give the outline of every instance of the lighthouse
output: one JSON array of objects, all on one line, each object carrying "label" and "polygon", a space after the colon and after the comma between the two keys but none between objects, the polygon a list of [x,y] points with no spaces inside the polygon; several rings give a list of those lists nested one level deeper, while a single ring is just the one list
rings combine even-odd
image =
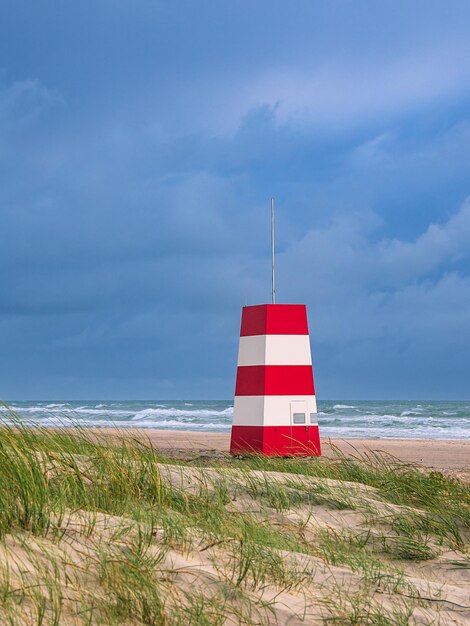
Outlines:
[{"label": "lighthouse", "polygon": [[306,306],[302,304],[276,304],[274,281],[274,205],[272,200],[271,211],[272,225],[272,303],[243,307],[242,313],[230,451],[234,455],[249,454],[259,454],[271,456],[318,456],[321,452]]}]

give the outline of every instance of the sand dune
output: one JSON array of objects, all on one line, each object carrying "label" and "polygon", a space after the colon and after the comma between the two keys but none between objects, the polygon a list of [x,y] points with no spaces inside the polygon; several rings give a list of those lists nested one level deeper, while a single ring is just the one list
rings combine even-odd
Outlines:
[{"label": "sand dune", "polygon": [[[385,453],[376,453],[362,442],[357,447],[341,442],[345,455],[329,443],[323,459],[230,458],[226,453],[227,437],[183,433],[13,429],[1,428],[0,441],[0,625],[105,626],[306,626],[312,624],[363,626],[470,625],[470,490],[465,482],[401,462]],[[439,460],[441,470],[466,471],[465,459],[452,467]],[[433,445],[422,447],[431,465]]]}]

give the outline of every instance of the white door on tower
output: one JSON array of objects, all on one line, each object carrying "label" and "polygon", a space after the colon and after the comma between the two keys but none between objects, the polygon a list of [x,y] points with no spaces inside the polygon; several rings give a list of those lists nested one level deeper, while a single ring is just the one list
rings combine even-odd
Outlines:
[{"label": "white door on tower", "polygon": [[303,401],[295,401],[290,403],[291,422],[291,426],[295,426],[302,425],[307,426],[309,422],[308,419],[308,411],[307,402]]}]

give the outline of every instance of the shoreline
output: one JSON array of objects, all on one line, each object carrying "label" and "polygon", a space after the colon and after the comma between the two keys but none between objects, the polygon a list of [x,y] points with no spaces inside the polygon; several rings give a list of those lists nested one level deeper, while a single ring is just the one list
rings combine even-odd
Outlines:
[{"label": "shoreline", "polygon": [[[226,437],[230,442],[231,428],[221,430],[189,429],[187,428],[175,429],[164,427],[150,427],[134,426],[123,423],[110,423],[113,425],[82,425],[78,422],[68,425],[45,425],[38,421],[32,421],[24,425],[34,428],[37,427],[47,429],[64,431],[78,429],[86,431],[106,432],[145,433],[166,433],[179,439],[179,435],[189,436],[189,439],[209,436],[209,438],[215,436]],[[464,443],[470,443],[470,437],[451,438],[425,437],[376,436],[350,435],[334,435],[330,436],[320,436],[321,442],[352,441],[350,442],[359,441],[409,442]]]},{"label": "shoreline", "polygon": [[[369,451],[376,451],[391,455],[406,464],[421,464],[431,469],[470,479],[470,440],[405,439],[357,438],[321,438],[322,455],[328,458],[333,457],[335,448],[345,455],[353,457]],[[87,429],[100,436],[108,436],[112,439],[133,438],[147,440],[157,449],[186,457],[190,456],[209,457],[229,453],[230,433],[153,429],[120,429],[104,427]]]}]

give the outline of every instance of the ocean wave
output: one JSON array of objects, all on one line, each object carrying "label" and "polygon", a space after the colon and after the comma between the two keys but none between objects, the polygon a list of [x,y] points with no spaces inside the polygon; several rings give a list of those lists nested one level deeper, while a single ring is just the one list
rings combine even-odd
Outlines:
[{"label": "ocean wave", "polygon": [[355,409],[358,408],[352,405],[340,404],[336,404],[332,407],[335,409]]},{"label": "ocean wave", "polygon": [[226,424],[215,422],[188,423],[176,420],[163,420],[161,421],[144,421],[140,424],[134,422],[132,427],[139,427],[149,429],[153,428],[162,429],[166,428],[169,429],[194,430],[204,429],[209,430],[231,430],[231,423],[226,423]]},{"label": "ocean wave", "polygon": [[[324,420],[333,419],[338,420],[353,424],[362,421],[366,422],[383,420],[388,422],[393,421],[405,424],[413,423],[415,421],[418,423],[424,422],[430,420],[439,419],[435,416],[429,415],[423,415],[419,416],[419,419],[413,420],[414,416],[406,414],[379,414],[375,413],[367,414],[362,413],[358,415],[348,415],[346,416],[333,413],[318,413],[318,415],[324,415],[326,419]],[[458,417],[457,420],[465,420],[465,418]]]},{"label": "ocean wave", "polygon": [[188,410],[172,408],[157,408],[159,409],[150,408],[142,410],[137,413],[132,417],[132,421],[136,421],[149,418],[162,417],[200,418],[215,417],[215,416],[224,417],[231,417],[233,414],[233,407],[229,407],[220,411],[208,409],[202,409]]},{"label": "ocean wave", "polygon": [[[230,429],[233,412],[233,403],[226,401],[67,401],[37,401],[28,402],[12,402],[11,407],[15,414],[10,417],[8,408],[0,406],[0,419],[3,424],[16,422],[18,414],[25,424],[36,424],[49,427],[72,427],[77,425],[96,428],[117,427],[124,429],[145,428],[208,431],[221,431],[226,432]],[[400,437],[441,439],[470,439],[470,402],[455,402],[357,401],[354,406],[344,401],[320,401],[317,406],[320,429],[322,436],[387,438]]]},{"label": "ocean wave", "polygon": [[20,414],[33,414],[39,416],[42,414],[53,414],[61,416],[96,415],[102,415],[104,418],[107,414],[116,417],[120,417],[124,418],[133,416],[135,412],[130,410],[126,410],[106,409],[106,412],[102,409],[90,408],[85,406],[75,407],[65,405],[62,407],[53,408],[46,406],[38,406],[24,407],[12,406],[8,409],[3,408],[2,412],[7,413],[11,411]]},{"label": "ocean wave", "polygon": [[[190,423],[182,421],[168,419],[166,420],[159,420],[135,422],[131,423],[127,422],[118,425],[122,430],[139,428],[146,429],[166,429],[185,430],[192,431],[197,430],[220,431],[231,430],[231,422],[224,424],[210,421],[198,423]],[[68,418],[62,418],[58,416],[50,416],[50,417],[38,419],[32,418],[23,419],[23,423],[28,426],[36,426],[56,428],[69,428],[78,425],[75,420]],[[97,428],[106,428],[118,426],[112,420],[100,419],[88,419],[80,422],[80,427]],[[2,419],[1,424],[14,425],[14,420]]]},{"label": "ocean wave", "polygon": [[339,438],[362,438],[385,439],[395,438],[402,439],[453,439],[463,440],[470,439],[470,430],[467,428],[455,428],[451,429],[439,428],[431,429],[424,427],[418,427],[412,430],[405,428],[396,428],[385,431],[379,428],[365,426],[362,428],[358,428],[343,426],[320,426],[320,432],[323,437]]}]

